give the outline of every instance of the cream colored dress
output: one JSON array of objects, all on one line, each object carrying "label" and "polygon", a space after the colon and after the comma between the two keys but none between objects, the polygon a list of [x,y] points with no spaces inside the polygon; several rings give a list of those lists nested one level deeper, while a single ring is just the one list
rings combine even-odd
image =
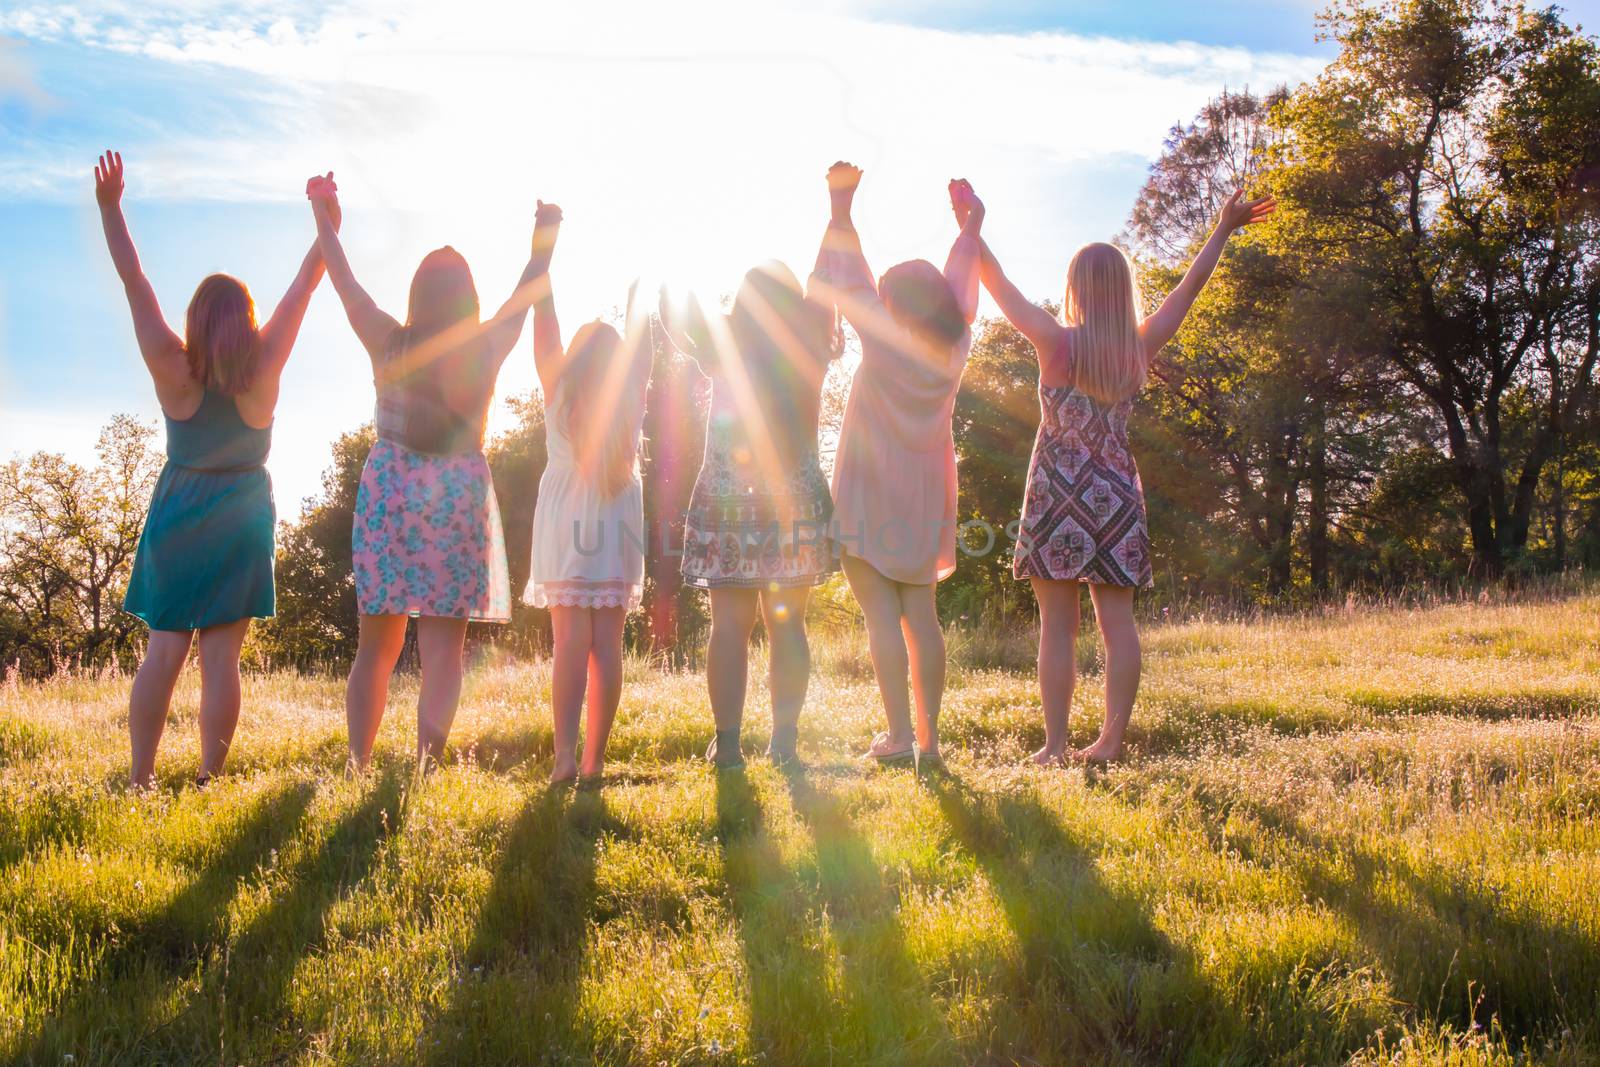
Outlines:
[{"label": "cream colored dress", "polygon": [[865,261],[858,253],[832,252],[828,266],[841,311],[861,338],[862,360],[853,380],[841,429],[833,475],[834,537],[842,553],[862,558],[887,578],[907,584],[932,584],[954,573],[957,559],[957,469],[952,427],[955,400],[972,341],[970,330],[947,352],[931,352],[888,315]]},{"label": "cream colored dress", "polygon": [[[638,470],[620,492],[607,496],[581,472],[560,412],[564,404],[564,389],[558,385],[546,419],[548,463],[540,481],[532,532],[532,563],[524,600],[535,607],[638,608],[642,598],[647,533],[644,523],[642,484]],[[619,406],[631,410],[629,431],[637,442],[642,431],[643,402]],[[643,363],[647,377],[629,384],[640,391],[647,385],[648,362]]]}]

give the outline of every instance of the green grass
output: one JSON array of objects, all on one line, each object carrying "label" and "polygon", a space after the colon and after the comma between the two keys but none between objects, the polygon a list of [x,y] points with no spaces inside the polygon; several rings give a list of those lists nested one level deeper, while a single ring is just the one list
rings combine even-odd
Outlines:
[{"label": "green grass", "polygon": [[[1600,598],[1580,596],[1541,604],[1449,607],[1152,628],[1130,764],[1095,775],[1020,767],[1042,733],[1029,675],[982,663],[1025,664],[1029,651],[992,635],[952,638],[947,777],[872,769],[855,757],[880,723],[860,636],[824,633],[802,733],[806,769],[788,774],[755,760],[745,776],[717,776],[691,759],[709,735],[702,680],[632,662],[606,788],[596,793],[548,792],[550,735],[545,664],[480,663],[471,674],[449,762],[421,784],[411,779],[414,679],[396,684],[374,774],[346,779],[339,679],[251,675],[230,774],[196,792],[195,679],[181,686],[154,796],[125,793],[124,678],[72,678],[0,689],[0,1061],[26,1063],[552,1063],[728,1064],[1148,1063],[1576,1064],[1600,1061]],[[1087,741],[1100,714],[1098,677],[1089,677],[1073,712],[1074,737]],[[753,685],[747,746],[765,742],[765,695]]]}]

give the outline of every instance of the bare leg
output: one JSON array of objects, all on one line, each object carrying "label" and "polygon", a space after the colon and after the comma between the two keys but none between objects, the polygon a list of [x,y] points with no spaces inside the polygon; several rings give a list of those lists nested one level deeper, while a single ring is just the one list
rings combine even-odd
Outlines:
[{"label": "bare leg", "polygon": [[198,641],[202,686],[199,722],[201,739],[200,777],[203,781],[221,772],[238,723],[241,698],[240,654],[250,623],[249,618],[199,631]]},{"label": "bare leg", "polygon": [[130,783],[135,788],[153,787],[156,753],[165,725],[174,688],[185,664],[193,639],[192,631],[151,631],[146,651],[131,688],[129,707],[129,727],[131,747],[131,764]]},{"label": "bare leg", "polygon": [[360,620],[358,650],[347,682],[346,707],[351,766],[364,770],[369,763],[377,734],[385,712],[390,677],[404,645],[407,617],[403,615],[363,615]]},{"label": "bare leg", "polygon": [[418,707],[417,761],[420,772],[442,755],[458,708],[463,678],[463,659],[467,619],[425,616],[418,619],[418,645],[422,676]]},{"label": "bare leg", "polygon": [[759,610],[759,592],[753,589],[713,589],[710,594],[712,624],[708,650],[708,691],[717,731],[737,730],[741,726],[747,686],[749,641]]},{"label": "bare leg", "polygon": [[938,724],[946,678],[946,651],[942,627],[938,618],[934,584],[900,585],[899,591],[902,608],[902,629],[907,643],[917,718],[916,727],[918,746],[923,754],[937,757],[939,753]]},{"label": "bare leg", "polygon": [[553,629],[552,686],[551,696],[554,740],[554,762],[551,774],[552,782],[569,781],[578,775],[577,753],[578,735],[584,700],[587,674],[593,638],[590,608],[555,605],[551,608]]},{"label": "bare leg", "polygon": [[1037,666],[1045,730],[1045,745],[1031,756],[1037,764],[1059,763],[1065,754],[1068,734],[1068,721],[1076,679],[1076,642],[1080,619],[1080,582],[1033,578],[1031,584],[1040,608],[1040,634]]},{"label": "bare leg", "polygon": [[1106,651],[1106,706],[1104,723],[1099,737],[1092,745],[1077,754],[1082,758],[1104,760],[1120,758],[1140,679],[1141,669],[1141,646],[1133,614],[1134,588],[1091,583],[1090,590]]},{"label": "bare leg", "polygon": [[593,637],[589,658],[588,712],[584,743],[584,755],[581,769],[584,776],[599,776],[603,771],[605,750],[621,699],[623,680],[623,644],[625,609],[621,607],[594,608],[590,613]]},{"label": "bare leg", "polygon": [[772,705],[772,741],[770,754],[778,758],[794,758],[798,724],[808,688],[810,669],[810,656],[805,624],[806,605],[810,591],[808,587],[763,592],[761,600],[763,615],[769,643],[769,689]]},{"label": "bare leg", "polygon": [[874,754],[880,755],[908,749],[914,742],[908,683],[909,660],[904,636],[901,629],[901,602],[896,584],[859,557],[845,555],[843,567],[850,586],[863,611],[868,632],[870,653],[889,728],[885,745],[874,747]]}]

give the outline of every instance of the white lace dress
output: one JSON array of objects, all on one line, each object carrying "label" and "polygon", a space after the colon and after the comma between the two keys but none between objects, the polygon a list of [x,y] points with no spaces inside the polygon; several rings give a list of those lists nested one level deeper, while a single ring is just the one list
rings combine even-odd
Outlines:
[{"label": "white lace dress", "polygon": [[[644,573],[644,549],[649,537],[644,526],[642,483],[637,473],[617,495],[607,497],[580,472],[559,412],[562,399],[559,388],[547,416],[548,463],[540,482],[532,533],[532,564],[524,601],[536,607],[622,607],[631,612],[641,604]],[[642,430],[642,404],[639,423],[630,428],[636,439]]]}]

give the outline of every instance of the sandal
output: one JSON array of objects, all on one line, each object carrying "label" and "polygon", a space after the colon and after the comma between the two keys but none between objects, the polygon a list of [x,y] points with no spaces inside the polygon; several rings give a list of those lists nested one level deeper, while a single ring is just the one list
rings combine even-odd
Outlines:
[{"label": "sandal", "polygon": [[917,754],[916,766],[919,773],[925,770],[931,774],[941,774],[946,772],[946,766],[941,754],[937,751],[923,753],[919,750]]},{"label": "sandal", "polygon": [[887,752],[882,751],[882,747],[890,741],[889,731],[880,731],[874,738],[866,755],[875,760],[880,767],[899,766],[914,764],[917,758],[917,751],[914,739],[905,749]]}]

